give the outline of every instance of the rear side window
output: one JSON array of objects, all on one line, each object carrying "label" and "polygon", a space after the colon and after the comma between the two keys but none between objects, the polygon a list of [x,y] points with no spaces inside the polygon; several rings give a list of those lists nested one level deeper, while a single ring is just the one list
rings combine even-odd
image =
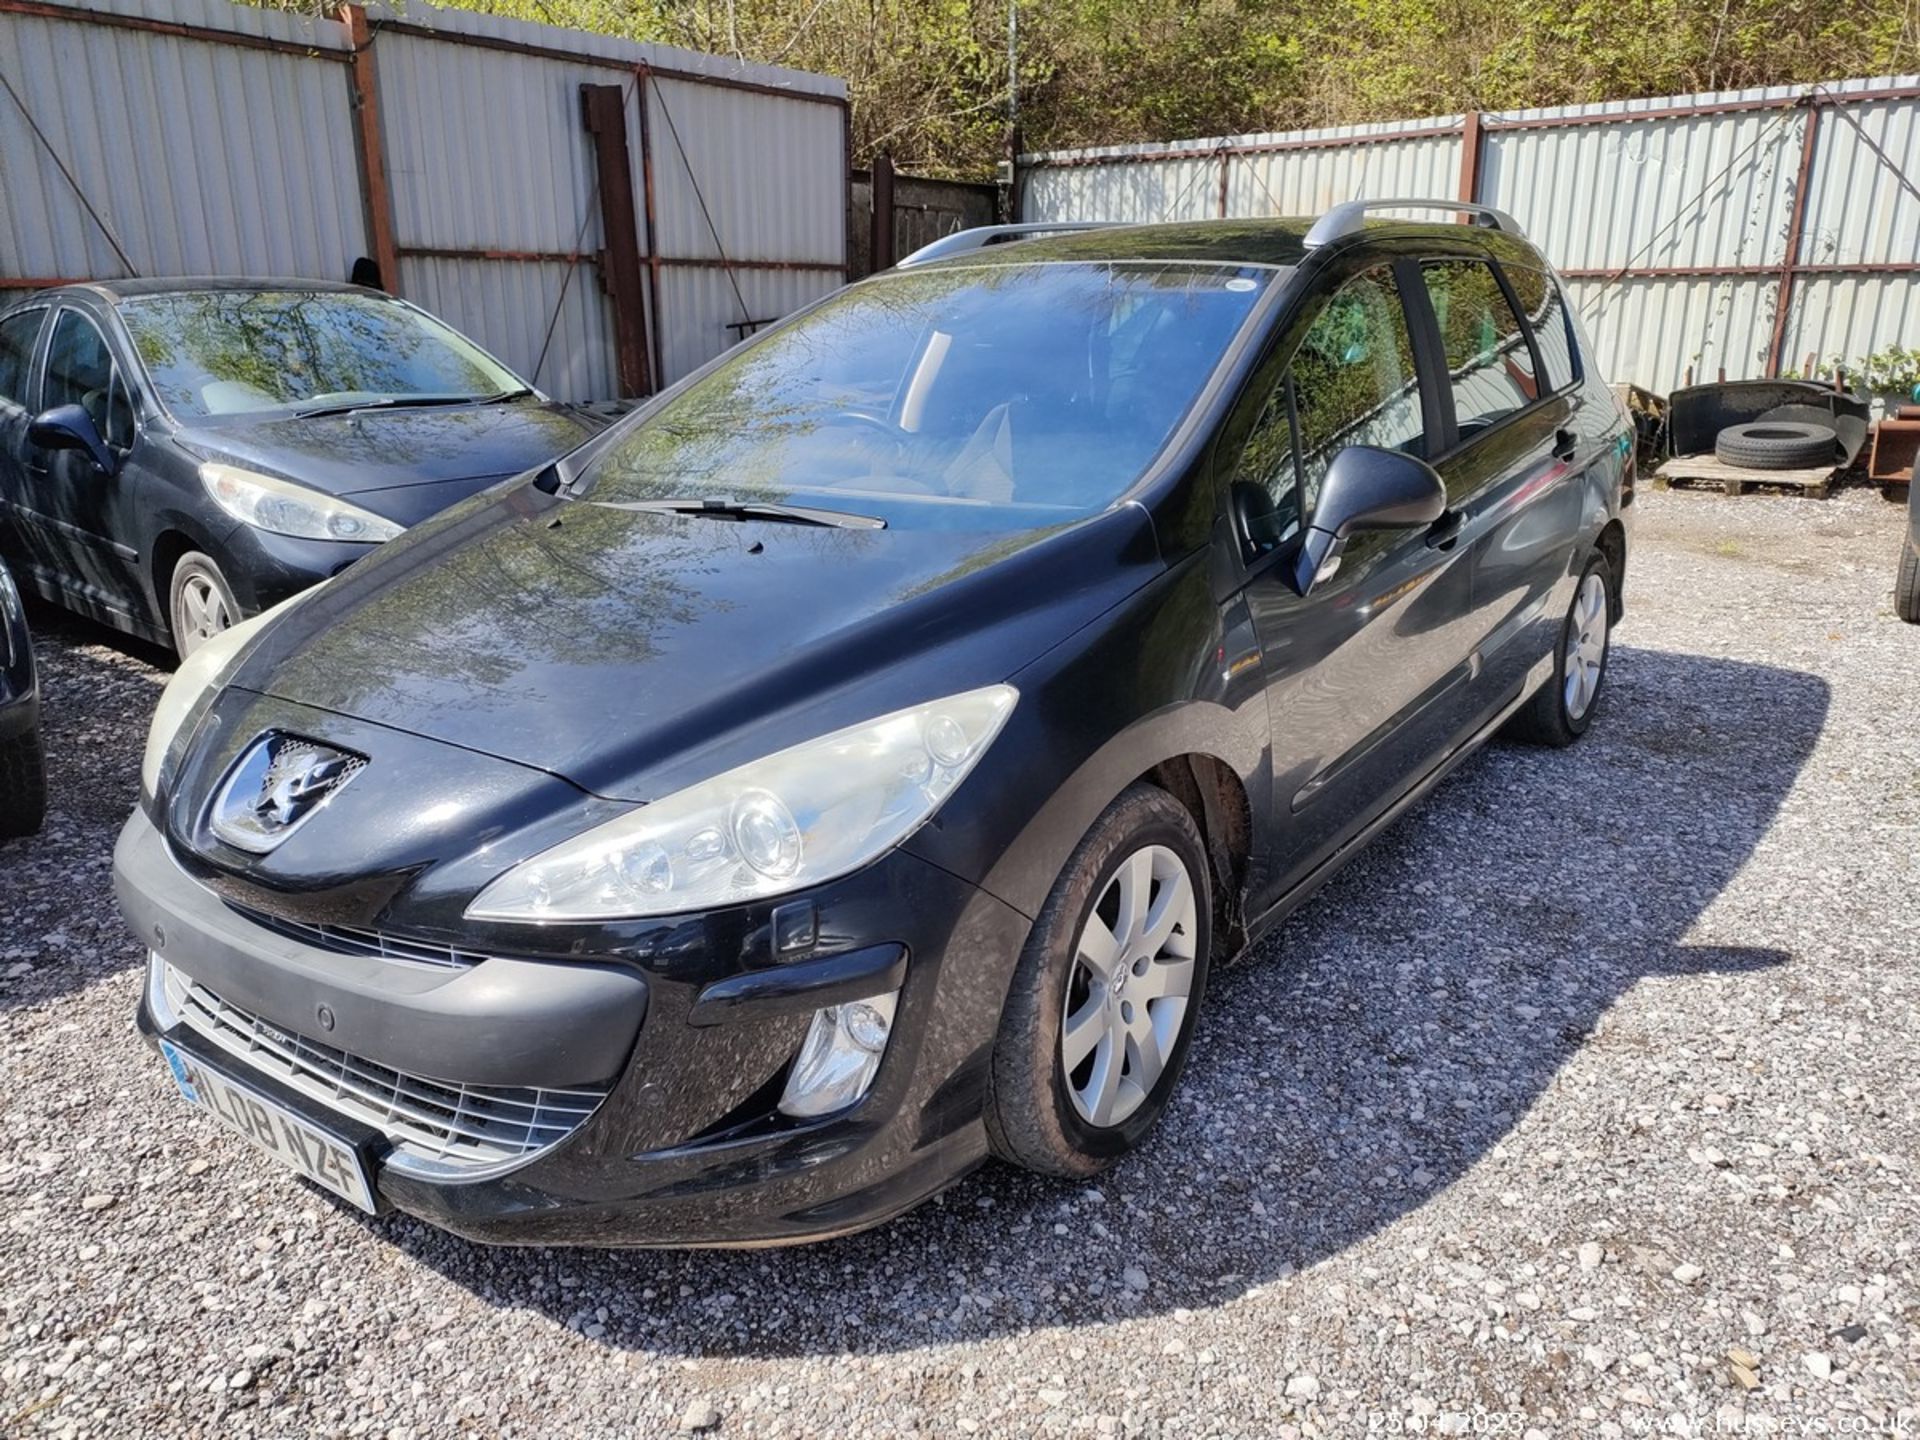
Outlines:
[{"label": "rear side window", "polygon": [[1563,292],[1551,276],[1534,267],[1503,265],[1502,269],[1533,333],[1534,344],[1545,372],[1540,388],[1541,394],[1558,392],[1575,379],[1574,348]]},{"label": "rear side window", "polygon": [[130,400],[105,339],[90,319],[75,310],[62,310],[57,318],[50,343],[43,389],[46,408],[73,403],[85,410],[107,443],[124,448],[132,443],[133,419]]},{"label": "rear side window", "polygon": [[1530,404],[1544,392],[1538,382],[1526,336],[1490,264],[1475,259],[1427,262],[1421,267],[1442,340],[1460,439],[1466,442]]},{"label": "rear side window", "polygon": [[35,309],[9,318],[0,324],[0,400],[24,407],[28,405],[26,390],[30,375],[32,350],[44,316],[44,310]]}]

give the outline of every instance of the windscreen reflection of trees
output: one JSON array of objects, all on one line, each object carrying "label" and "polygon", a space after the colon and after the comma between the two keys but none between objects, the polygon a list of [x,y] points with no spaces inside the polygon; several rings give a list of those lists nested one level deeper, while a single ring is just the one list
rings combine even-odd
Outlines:
[{"label": "windscreen reflection of trees", "polygon": [[1266,275],[1207,265],[1074,265],[985,267],[892,276],[844,292],[800,323],[748,346],[636,430],[609,454],[595,480],[596,500],[723,495],[774,499],[821,492],[899,499],[927,497],[1089,510],[1110,502],[1145,469],[1190,405],[1257,298]]},{"label": "windscreen reflection of trees", "polygon": [[290,407],[321,397],[492,395],[520,383],[453,332],[398,304],[350,294],[243,291],[210,291],[147,297],[123,303],[122,311],[141,358],[166,404],[177,412],[210,416]]}]

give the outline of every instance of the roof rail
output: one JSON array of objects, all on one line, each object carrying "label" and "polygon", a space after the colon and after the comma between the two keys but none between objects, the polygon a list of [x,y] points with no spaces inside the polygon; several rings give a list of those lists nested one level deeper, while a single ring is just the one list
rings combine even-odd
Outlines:
[{"label": "roof rail", "polygon": [[1523,232],[1512,216],[1496,208],[1457,200],[1390,198],[1368,200],[1353,200],[1336,205],[1317,220],[1305,237],[1304,244],[1309,248],[1323,246],[1360,232],[1369,211],[1388,209],[1433,209],[1468,215],[1474,225],[1520,236]]},{"label": "roof rail", "polygon": [[979,226],[961,230],[934,241],[897,262],[895,268],[903,269],[975,251],[992,245],[1016,241],[1040,235],[1108,228],[1121,222],[1095,221],[1006,224]]}]

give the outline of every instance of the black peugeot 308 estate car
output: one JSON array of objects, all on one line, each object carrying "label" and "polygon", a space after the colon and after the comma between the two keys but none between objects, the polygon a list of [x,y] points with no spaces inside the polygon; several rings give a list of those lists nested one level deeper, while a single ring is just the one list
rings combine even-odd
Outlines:
[{"label": "black peugeot 308 estate car", "polygon": [[1593,720],[1621,601],[1632,477],[1628,424],[1597,374],[1552,269],[1499,213],[1417,224],[1343,207],[1318,220],[963,234],[737,348],[567,458],[422,523],[333,581],[199,650],[164,695],[115,867],[120,901],[152,959],[139,1017],[185,1097],[359,1207],[400,1209],[489,1242],[743,1244],[826,1236],[878,1223],[992,1156],[1064,1177],[1094,1174],[1148,1136],[1179,1078],[1213,965],[1239,953],[1480,742],[1500,729],[1570,744]]}]

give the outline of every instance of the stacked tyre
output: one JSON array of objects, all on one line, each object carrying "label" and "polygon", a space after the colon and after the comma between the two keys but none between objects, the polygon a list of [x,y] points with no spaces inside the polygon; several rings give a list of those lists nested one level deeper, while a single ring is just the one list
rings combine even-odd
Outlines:
[{"label": "stacked tyre", "polygon": [[1727,464],[1751,470],[1786,470],[1807,468],[1834,463],[1838,434],[1832,427],[1814,422],[1762,420],[1727,427],[1718,433],[1715,443],[1715,457]]}]

